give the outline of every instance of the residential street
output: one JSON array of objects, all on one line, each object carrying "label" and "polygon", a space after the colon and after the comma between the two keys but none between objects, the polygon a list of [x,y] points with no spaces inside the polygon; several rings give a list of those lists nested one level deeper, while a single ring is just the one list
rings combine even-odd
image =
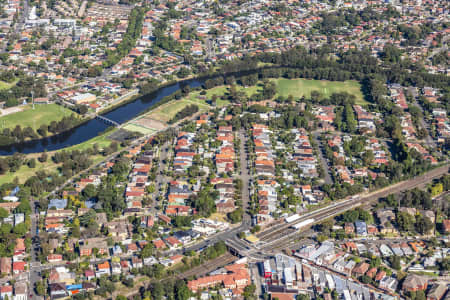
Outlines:
[{"label": "residential street", "polygon": [[314,140],[318,148],[318,152],[321,165],[322,168],[324,172],[325,177],[324,179],[326,184],[333,184],[333,182],[329,168],[327,164],[327,160],[324,156],[324,148],[321,142],[321,140],[319,140],[320,132],[316,131],[313,134]]},{"label": "residential street", "polygon": [[33,299],[42,299],[36,293],[34,288],[36,283],[41,280],[40,273],[40,269],[41,265],[38,259],[38,254],[40,245],[39,240],[38,229],[39,215],[39,211],[38,207],[39,203],[37,200],[33,198],[31,203],[32,207],[31,222],[32,244],[30,255],[31,257],[29,277],[29,291],[30,295],[33,295]]},{"label": "residential street", "polygon": [[244,225],[250,225],[251,221],[250,220],[250,216],[248,213],[249,204],[250,200],[250,176],[248,167],[249,165],[248,156],[248,152],[246,148],[247,139],[244,128],[239,131],[240,147],[240,173],[241,173],[240,177],[242,181],[242,201],[244,213],[243,220]]},{"label": "residential street", "polygon": [[163,174],[167,167],[167,160],[169,156],[169,141],[163,145],[159,148],[160,153],[159,157],[157,175],[154,183],[155,185],[155,191],[152,196],[152,204],[151,211],[156,214],[157,210],[157,206],[162,204],[157,201],[158,197],[162,195],[161,191],[166,191],[163,189],[167,188],[168,181],[170,179]]}]

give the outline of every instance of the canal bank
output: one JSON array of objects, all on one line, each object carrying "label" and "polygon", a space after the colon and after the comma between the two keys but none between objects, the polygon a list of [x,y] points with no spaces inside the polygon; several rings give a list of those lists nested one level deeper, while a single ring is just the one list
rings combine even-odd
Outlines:
[{"label": "canal bank", "polygon": [[[47,151],[53,151],[79,144],[91,139],[97,136],[106,130],[110,126],[99,119],[94,118],[84,122],[73,128],[62,133],[49,137],[37,140],[26,141],[22,143],[14,144],[0,147],[0,155],[11,155],[17,152],[25,154],[42,152]],[[147,95],[141,96],[137,95],[128,100],[123,101],[110,111],[101,115],[120,124],[124,123],[132,119],[146,111],[159,102],[165,97],[170,95],[183,87],[183,86],[188,85],[192,88],[198,87],[202,85],[206,79],[193,79],[184,81],[161,87],[156,91]]]}]

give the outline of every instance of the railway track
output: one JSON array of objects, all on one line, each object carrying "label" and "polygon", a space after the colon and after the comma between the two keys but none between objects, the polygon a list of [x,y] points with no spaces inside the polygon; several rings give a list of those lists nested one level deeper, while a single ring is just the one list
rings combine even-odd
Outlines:
[{"label": "railway track", "polygon": [[325,207],[308,213],[303,215],[297,220],[293,222],[289,223],[284,223],[277,226],[269,229],[261,233],[258,237],[260,241],[265,242],[272,240],[275,238],[288,234],[296,230],[290,227],[303,221],[310,218],[315,218],[324,212],[327,212],[332,209],[335,210],[339,209],[350,204],[355,199],[347,199],[342,201],[334,203],[330,206]]},{"label": "railway track", "polygon": [[[231,263],[237,259],[236,257],[228,252],[223,255],[212,260],[204,263],[185,272],[174,275],[178,279],[183,279],[188,278],[194,276],[200,277],[205,275],[219,268]],[[134,289],[125,296],[130,299],[136,295],[140,295],[139,289]],[[152,280],[148,280],[140,283],[144,289],[149,289],[151,284]],[[172,278],[171,276],[170,278],[162,279],[158,281],[163,283]],[[114,294],[114,300],[117,295]]]},{"label": "railway track", "polygon": [[227,252],[227,253],[223,255],[205,263],[175,276],[179,279],[183,279],[188,278],[194,276],[200,277],[205,275],[236,260],[236,256],[232,255],[231,253]]},{"label": "railway track", "polygon": [[303,229],[296,230],[290,227],[307,219],[314,219],[314,223],[318,223],[324,220],[342,213],[346,211],[386,196],[390,194],[397,193],[421,186],[426,183],[443,175],[448,173],[449,165],[444,165],[446,166],[439,167],[413,179],[401,182],[368,194],[338,202],[332,205],[303,215],[296,221],[279,225],[263,232],[259,236],[260,241],[267,243],[260,248],[262,250],[269,249],[273,249],[274,246],[279,247],[290,242],[291,238]]},{"label": "railway track", "polygon": [[284,227],[277,230],[273,232],[269,233],[265,235],[261,238],[259,238],[260,241],[265,242],[275,239],[284,235],[289,234],[294,231],[296,230],[292,228],[288,227]]}]

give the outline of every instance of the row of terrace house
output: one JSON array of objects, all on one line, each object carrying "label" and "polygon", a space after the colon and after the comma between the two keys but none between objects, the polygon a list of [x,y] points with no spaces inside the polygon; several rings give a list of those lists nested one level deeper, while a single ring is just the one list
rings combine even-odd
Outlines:
[{"label": "row of terrace house", "polygon": [[[142,206],[142,201],[146,194],[146,187],[149,183],[148,179],[148,175],[152,167],[153,151],[146,151],[139,155],[134,162],[132,169],[129,175],[129,180],[125,193],[127,208],[132,209],[141,209],[143,205]],[[137,148],[138,154],[141,150],[140,146],[138,150]]]},{"label": "row of terrace house", "polygon": [[294,152],[292,156],[292,159],[297,162],[297,166],[302,172],[302,176],[307,177],[318,177],[317,167],[316,169],[317,161],[314,152],[309,139],[307,131],[303,128],[298,129],[294,129],[292,130],[295,135],[294,148]]},{"label": "row of terrace house", "polygon": [[186,200],[194,193],[187,182],[183,180],[174,180],[170,182],[169,189],[168,200],[168,204],[165,210],[166,215],[175,216],[186,216],[191,215],[192,211],[191,207],[186,205]]},{"label": "row of terrace house", "polygon": [[188,168],[192,166],[193,161],[196,151],[194,148],[194,143],[195,133],[184,132],[180,132],[177,138],[175,150],[175,155],[173,163],[173,168],[175,173],[180,174],[185,174]]},{"label": "row of terrace house", "polygon": [[363,134],[368,133],[374,133],[376,130],[375,120],[373,115],[362,107],[358,105],[354,105],[353,107],[357,115],[358,123],[358,127],[359,131]]},{"label": "row of terrace house", "polygon": [[255,147],[255,153],[256,157],[254,162],[255,166],[256,175],[260,176],[275,177],[275,166],[274,157],[271,140],[270,136],[272,133],[266,125],[254,124],[252,132],[253,140]]}]

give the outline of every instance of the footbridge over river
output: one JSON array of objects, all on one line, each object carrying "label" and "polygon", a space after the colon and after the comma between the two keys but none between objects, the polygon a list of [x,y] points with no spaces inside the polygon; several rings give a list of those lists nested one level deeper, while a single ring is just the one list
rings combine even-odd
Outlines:
[{"label": "footbridge over river", "polygon": [[116,127],[119,127],[120,125],[119,123],[113,120],[112,120],[100,115],[96,115],[95,118],[109,125],[112,125]]}]

